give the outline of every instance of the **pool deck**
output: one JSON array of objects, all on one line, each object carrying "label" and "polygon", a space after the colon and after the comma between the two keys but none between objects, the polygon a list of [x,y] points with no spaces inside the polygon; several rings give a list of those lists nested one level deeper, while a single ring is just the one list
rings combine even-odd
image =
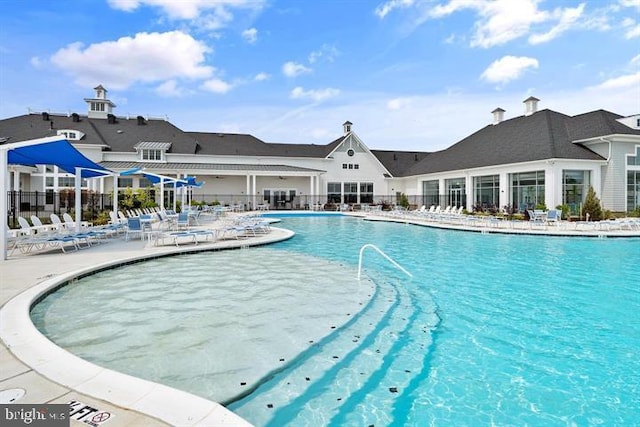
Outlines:
[{"label": "pool deck", "polygon": [[[37,330],[29,318],[29,309],[35,300],[49,289],[92,270],[131,262],[137,260],[198,251],[242,248],[286,240],[294,235],[291,231],[273,227],[270,233],[238,240],[228,239],[191,244],[155,246],[139,239],[126,241],[123,237],[110,238],[107,242],[74,252],[63,253],[58,249],[24,255],[17,253],[4,262],[0,261],[0,367],[0,390],[22,389],[27,393],[14,403],[23,404],[83,402],[76,417],[87,421],[97,414],[107,412],[110,418],[102,424],[107,427],[138,426],[250,426],[249,423],[215,402],[165,386],[105,369],[89,363],[54,345]],[[71,417],[72,425],[88,425]]]},{"label": "pool deck", "polygon": [[[0,265],[0,390],[23,389],[27,393],[16,404],[83,402],[84,408],[75,417],[87,420],[101,411],[109,413],[111,417],[102,424],[107,427],[136,426],[250,426],[250,424],[217,403],[172,388],[105,369],[89,363],[56,346],[36,330],[29,317],[29,309],[34,301],[54,286],[98,268],[104,268],[147,258],[208,250],[232,249],[266,244],[287,239],[294,235],[291,231],[273,227],[270,233],[240,240],[220,240],[191,244],[154,246],[147,241],[112,238],[108,242],[75,252],[64,254],[58,249],[47,252],[12,256]],[[469,223],[407,215],[379,214],[345,212],[345,214],[378,221],[388,221],[440,228],[487,233],[531,234],[563,236],[608,237],[640,237],[640,230],[624,230],[614,222],[602,227],[591,224],[532,225],[525,222],[490,221]],[[72,418],[72,425],[87,425]]]}]

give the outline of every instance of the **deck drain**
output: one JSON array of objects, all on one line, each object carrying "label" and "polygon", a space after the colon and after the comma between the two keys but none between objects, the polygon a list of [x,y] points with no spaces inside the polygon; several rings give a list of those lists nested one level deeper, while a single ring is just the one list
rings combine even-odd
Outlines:
[{"label": "deck drain", "polygon": [[7,389],[0,391],[0,404],[10,404],[14,403],[22,398],[26,394],[26,390],[19,388],[12,389]]}]

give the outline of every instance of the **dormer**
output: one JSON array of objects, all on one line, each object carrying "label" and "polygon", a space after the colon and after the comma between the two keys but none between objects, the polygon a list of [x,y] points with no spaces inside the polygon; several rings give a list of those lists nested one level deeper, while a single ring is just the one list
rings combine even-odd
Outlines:
[{"label": "dormer", "polygon": [[75,130],[69,129],[59,129],[61,130],[57,130],[57,135],[60,136],[64,136],[67,140],[72,141],[80,141],[85,135],[83,132]]},{"label": "dormer", "polygon": [[112,109],[117,106],[112,102],[106,98],[107,94],[107,90],[101,85],[94,88],[95,94],[95,98],[85,98],[84,100],[88,105],[88,117],[93,118],[106,119],[109,114],[112,114]]},{"label": "dormer", "polygon": [[134,147],[138,154],[138,160],[148,162],[166,162],[166,154],[171,147],[172,143],[157,142],[147,141],[143,141],[138,143]]}]

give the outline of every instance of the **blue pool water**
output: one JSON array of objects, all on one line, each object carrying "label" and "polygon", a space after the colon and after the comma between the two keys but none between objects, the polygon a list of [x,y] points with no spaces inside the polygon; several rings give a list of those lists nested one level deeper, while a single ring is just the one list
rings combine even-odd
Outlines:
[{"label": "blue pool water", "polygon": [[[360,246],[369,243],[376,245],[414,275],[407,277],[372,250],[364,255],[364,270],[378,285],[377,292],[358,316],[328,337],[304,349],[299,357],[265,380],[253,393],[227,406],[257,425],[330,426],[521,425],[539,426],[589,425],[618,426],[638,425],[640,407],[640,239],[603,239],[484,234],[441,230],[398,224],[374,223],[347,217],[288,218],[278,225],[297,231],[295,238],[258,251],[259,256],[268,257],[269,251],[314,257],[355,269]],[[46,322],[47,300],[34,309],[34,321],[49,334],[61,336],[53,322]],[[313,272],[322,276],[322,267]],[[179,348],[189,348],[182,340]],[[212,259],[222,254],[210,253]]]}]

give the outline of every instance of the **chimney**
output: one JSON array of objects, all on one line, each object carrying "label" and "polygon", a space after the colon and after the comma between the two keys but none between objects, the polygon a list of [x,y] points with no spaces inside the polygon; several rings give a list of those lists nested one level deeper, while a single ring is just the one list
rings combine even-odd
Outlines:
[{"label": "chimney", "polygon": [[343,130],[345,135],[351,132],[351,128],[353,124],[349,121],[345,121],[347,122],[343,123]]},{"label": "chimney", "polygon": [[528,116],[533,114],[538,111],[537,110],[537,104],[540,100],[532,96],[526,99],[526,100],[522,102],[525,104],[525,116]]},{"label": "chimney", "polygon": [[80,122],[80,116],[76,113],[72,113],[72,122],[76,123]]},{"label": "chimney", "polygon": [[143,116],[137,116],[137,125],[139,126],[146,125],[145,120]]},{"label": "chimney", "polygon": [[493,117],[493,125],[497,125],[498,124],[504,120],[504,116],[505,110],[499,107],[492,111]]},{"label": "chimney", "polygon": [[42,119],[45,121],[49,121],[50,119],[49,113],[47,112],[42,112]]},{"label": "chimney", "polygon": [[116,118],[116,116],[112,114],[108,114],[107,117],[108,124],[113,124],[117,123]]}]

